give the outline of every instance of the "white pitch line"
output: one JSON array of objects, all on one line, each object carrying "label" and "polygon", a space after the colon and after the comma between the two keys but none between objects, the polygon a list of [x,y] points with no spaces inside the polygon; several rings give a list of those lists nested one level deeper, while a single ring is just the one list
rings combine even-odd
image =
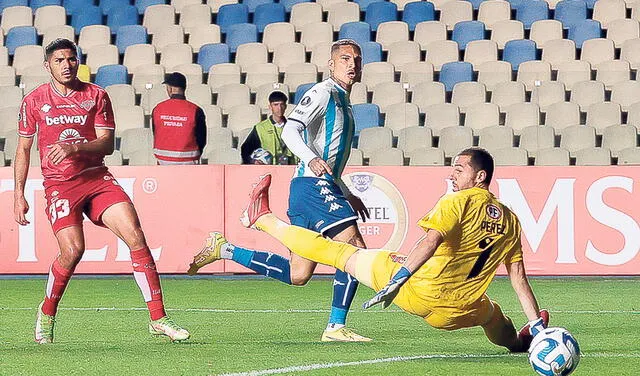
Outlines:
[{"label": "white pitch line", "polygon": [[[490,354],[486,355],[470,354],[430,354],[426,355],[406,356],[400,356],[348,362],[320,363],[315,364],[260,370],[256,370],[245,372],[219,374],[219,376],[256,376],[303,372],[324,369],[376,364],[383,363],[402,362],[418,360],[441,359],[468,359],[472,358],[479,359],[497,358],[518,357],[523,357],[523,354]],[[602,353],[593,353],[591,354],[582,354],[583,357],[610,358],[640,358],[640,354],[632,353],[628,354],[616,353],[612,354]]]},{"label": "white pitch line", "polygon": [[[227,309],[205,308],[166,308],[167,311],[180,312],[198,312],[221,313],[232,313],[263,314],[310,313],[327,313],[331,311],[327,309],[246,309]],[[620,314],[624,315],[629,314],[640,314],[639,310],[550,310],[551,313],[568,314],[582,314],[586,315],[597,314]],[[74,311],[147,311],[146,307],[60,307],[59,310]],[[353,310],[350,312],[379,314],[392,313],[402,313],[402,310],[394,309],[388,309],[386,310],[378,309],[372,310]],[[31,311],[36,309],[36,307],[0,307],[0,311]],[[504,313],[521,313],[521,311],[505,310]]]}]

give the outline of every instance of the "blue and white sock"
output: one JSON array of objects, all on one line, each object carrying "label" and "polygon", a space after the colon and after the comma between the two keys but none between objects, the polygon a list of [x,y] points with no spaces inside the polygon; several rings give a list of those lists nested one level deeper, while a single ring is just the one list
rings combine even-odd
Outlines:
[{"label": "blue and white sock", "polygon": [[326,329],[333,330],[338,329],[345,326],[347,313],[355,296],[358,284],[357,280],[347,273],[337,270],[334,279],[334,286],[332,306],[328,325]]},{"label": "blue and white sock", "polygon": [[230,259],[262,275],[276,279],[284,283],[291,285],[290,268],[290,263],[288,259],[270,252],[257,251],[235,246],[229,244],[228,249],[231,253],[231,257]]}]

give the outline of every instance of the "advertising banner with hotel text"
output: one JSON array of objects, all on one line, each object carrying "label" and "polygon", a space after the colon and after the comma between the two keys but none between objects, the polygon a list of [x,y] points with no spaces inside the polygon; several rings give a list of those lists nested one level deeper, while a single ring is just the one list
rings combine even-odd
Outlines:
[{"label": "advertising banner with hotel text", "polygon": [[[632,167],[501,167],[496,170],[491,190],[518,215],[522,225],[523,246],[528,273],[532,275],[636,275],[640,269],[640,168]],[[272,173],[271,204],[274,213],[286,220],[292,166],[211,166],[181,166],[115,167],[110,169],[132,199],[140,216],[142,226],[161,273],[184,273],[210,231],[223,231],[230,241],[244,247],[288,255],[288,250],[264,233],[242,227],[239,218],[252,185],[264,172]],[[350,167],[345,173],[344,180],[354,194],[358,195],[369,209],[372,218],[358,224],[369,248],[392,249],[407,253],[424,232],[415,224],[451,187],[447,179],[451,167]],[[31,207],[28,226],[18,226],[13,219],[13,183],[12,168],[0,168],[0,208],[3,212],[0,229],[0,274],[45,274],[57,252],[57,246],[46,215],[42,179],[36,169],[29,176],[26,188],[26,197]],[[86,251],[77,273],[129,273],[131,269],[127,246],[110,232],[85,221]],[[251,271],[228,261],[219,261],[202,269],[200,273],[247,273]],[[330,273],[332,268],[318,266],[317,273]]]}]

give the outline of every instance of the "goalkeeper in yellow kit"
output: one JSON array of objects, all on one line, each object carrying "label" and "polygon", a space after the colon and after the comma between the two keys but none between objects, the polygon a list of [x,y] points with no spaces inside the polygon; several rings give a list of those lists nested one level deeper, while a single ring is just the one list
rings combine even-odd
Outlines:
[{"label": "goalkeeper in yellow kit", "polygon": [[[389,251],[360,249],[350,244],[333,241],[309,230],[287,224],[270,212],[268,201],[268,190],[271,180],[271,175],[264,176],[251,192],[249,204],[243,218],[243,224],[268,233],[280,241],[294,253],[313,261],[335,267],[348,273],[378,293],[362,306],[368,308],[379,303],[386,307],[392,302],[407,312],[424,318],[427,323],[436,328],[450,330],[481,325],[489,341],[515,352],[528,350],[533,334],[545,327],[548,321],[548,312],[539,310],[538,304],[529,284],[524,267],[521,246],[521,229],[517,216],[496,199],[488,189],[494,170],[493,158],[485,149],[469,148],[455,156],[451,179],[455,193],[444,195],[436,204],[417,224],[427,232],[415,245],[408,256]],[[499,305],[490,299],[485,293],[500,264],[505,264],[511,282],[529,322],[517,333],[510,318],[503,314]],[[232,245],[219,233],[212,233],[205,247],[194,259],[193,268],[199,268],[220,258],[222,253],[231,254],[238,246]]]}]

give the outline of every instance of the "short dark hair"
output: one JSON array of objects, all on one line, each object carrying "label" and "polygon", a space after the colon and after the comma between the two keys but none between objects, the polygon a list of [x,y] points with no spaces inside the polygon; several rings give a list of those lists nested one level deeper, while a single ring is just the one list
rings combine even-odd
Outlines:
[{"label": "short dark hair", "polygon": [[355,48],[360,55],[362,54],[360,45],[354,40],[352,39],[339,39],[332,44],[331,49],[331,55],[333,58],[333,54],[337,51],[338,51],[340,47],[345,46],[351,46]]},{"label": "short dark hair", "polygon": [[274,91],[269,95],[268,100],[269,103],[277,102],[281,101],[286,103],[288,99],[286,94],[280,91]]},{"label": "short dark hair", "polygon": [[483,170],[486,172],[487,176],[484,182],[488,185],[491,183],[492,178],[494,171],[494,160],[491,154],[486,150],[482,148],[478,147],[473,147],[462,150],[457,156],[464,156],[462,155],[470,156],[470,165],[477,171]]},{"label": "short dark hair", "polygon": [[78,53],[76,44],[72,41],[62,38],[57,38],[48,44],[45,49],[45,55],[44,57],[47,61],[55,51],[68,49],[73,51],[77,55]]}]

